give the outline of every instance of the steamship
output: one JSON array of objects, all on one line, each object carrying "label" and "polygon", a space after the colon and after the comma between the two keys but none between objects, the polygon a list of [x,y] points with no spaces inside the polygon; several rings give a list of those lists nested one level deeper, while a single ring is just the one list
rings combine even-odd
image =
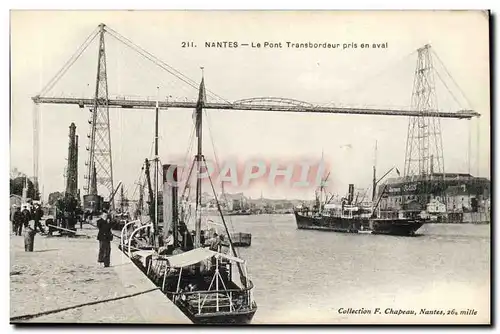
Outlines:
[{"label": "steamship", "polygon": [[336,232],[380,234],[404,236],[412,236],[425,223],[429,221],[429,217],[425,210],[418,201],[407,201],[404,205],[397,210],[392,210],[386,206],[384,206],[385,211],[380,209],[380,204],[385,202],[387,196],[395,190],[388,184],[383,185],[379,192],[379,196],[377,200],[375,196],[377,184],[385,178],[391,171],[395,170],[399,174],[397,168],[393,167],[386,172],[381,178],[377,180],[376,173],[376,168],[374,164],[373,169],[372,201],[369,205],[365,205],[357,200],[354,200],[354,184],[349,184],[349,189],[347,198],[342,198],[341,203],[337,204],[323,203],[321,199],[323,198],[325,179],[316,192],[316,202],[311,212],[307,208],[295,209],[295,216],[298,229],[308,229],[332,231]]},{"label": "steamship", "polygon": [[[381,234],[403,236],[412,236],[425,223],[429,221],[429,217],[422,213],[419,207],[414,207],[415,203],[409,203],[406,210],[379,212],[376,216],[376,209],[380,200],[373,207],[353,202],[354,185],[350,183],[348,197],[342,199],[340,204],[322,204],[318,196],[314,208],[310,212],[307,208],[303,208],[294,212],[298,229],[324,230],[328,231],[348,233],[362,233]],[[381,198],[386,192],[382,191]]]},{"label": "steamship", "polygon": [[367,208],[352,202],[354,199],[354,184],[349,184],[349,194],[347,198],[342,198],[340,203],[336,204],[322,201],[322,192],[324,188],[322,186],[316,193],[316,199],[315,204],[311,211],[307,207],[295,208],[294,213],[298,229],[322,230],[346,233],[357,233],[360,231],[365,231],[369,225],[369,218],[372,211]]}]

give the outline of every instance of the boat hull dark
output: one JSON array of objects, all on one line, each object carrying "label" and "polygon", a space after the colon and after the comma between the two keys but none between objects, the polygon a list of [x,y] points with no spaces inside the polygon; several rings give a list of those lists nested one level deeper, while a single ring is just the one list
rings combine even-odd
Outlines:
[{"label": "boat hull dark", "polygon": [[357,233],[360,229],[364,219],[349,219],[337,217],[323,216],[307,216],[302,214],[298,212],[294,212],[298,229],[320,230],[337,232],[346,233]]},{"label": "boat hull dark", "polygon": [[400,236],[413,236],[418,229],[423,226],[426,221],[418,219],[349,219],[336,217],[322,216],[307,216],[297,212],[295,212],[295,216],[298,229],[320,230],[347,233],[357,233],[362,230],[361,226],[363,226],[364,230],[371,231],[371,234],[380,234]]},{"label": "boat hull dark", "polygon": [[374,219],[369,222],[372,228],[372,234],[396,235],[397,236],[413,236],[418,229],[424,225],[425,221],[421,220],[395,219]]},{"label": "boat hull dark", "polygon": [[231,240],[234,246],[239,247],[250,247],[251,245],[251,241],[252,235],[249,233],[244,233],[241,232],[237,233],[232,233],[231,236]]}]

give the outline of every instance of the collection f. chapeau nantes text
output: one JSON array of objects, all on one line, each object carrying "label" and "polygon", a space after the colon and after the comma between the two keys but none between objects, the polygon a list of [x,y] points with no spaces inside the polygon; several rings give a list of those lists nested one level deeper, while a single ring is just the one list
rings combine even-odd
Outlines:
[{"label": "collection f. chapeau nantes text", "polygon": [[[239,48],[256,49],[335,49],[339,50],[358,49],[386,49],[389,47],[388,42],[373,42],[369,43],[361,42],[344,42],[340,43],[326,42],[292,42],[288,41],[280,42],[265,41],[255,42],[256,41],[249,42],[227,41],[205,41],[203,45],[204,48],[222,49],[235,49]],[[199,44],[192,41],[181,41],[181,48],[197,48]]]},{"label": "collection f. chapeau nantes text", "polygon": [[432,309],[422,308],[417,310],[415,309],[402,309],[392,308],[387,308],[339,308],[338,311],[339,314],[348,315],[394,315],[398,316],[405,315],[425,315],[458,316],[475,316],[479,313],[474,309]]}]

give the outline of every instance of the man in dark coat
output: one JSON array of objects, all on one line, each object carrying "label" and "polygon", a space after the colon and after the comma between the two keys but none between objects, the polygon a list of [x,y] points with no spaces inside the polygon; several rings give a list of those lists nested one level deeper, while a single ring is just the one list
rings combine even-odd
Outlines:
[{"label": "man in dark coat", "polygon": [[99,240],[99,245],[98,262],[104,264],[104,267],[109,267],[110,263],[111,243],[113,239],[113,235],[111,231],[112,225],[111,220],[105,212],[101,216],[97,221],[97,226],[99,230],[97,238],[98,242]]},{"label": "man in dark coat", "polygon": [[28,226],[30,219],[31,221],[31,216],[30,212],[26,206],[23,206],[22,215],[22,224],[20,224],[18,231],[18,235],[22,235],[22,232],[23,224],[25,228],[26,227]]},{"label": "man in dark coat", "polygon": [[44,213],[40,205],[36,205],[34,211],[34,219],[35,223],[34,228],[35,232],[38,228],[41,233],[45,233],[45,232],[40,222],[42,218]]},{"label": "man in dark coat", "polygon": [[21,235],[23,222],[23,216],[21,212],[20,207],[16,207],[13,216],[14,234],[17,235]]}]

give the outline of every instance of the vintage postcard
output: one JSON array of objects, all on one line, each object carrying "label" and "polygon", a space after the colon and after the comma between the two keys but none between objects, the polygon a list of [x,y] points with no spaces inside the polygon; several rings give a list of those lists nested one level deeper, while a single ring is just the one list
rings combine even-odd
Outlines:
[{"label": "vintage postcard", "polygon": [[275,324],[491,324],[490,42],[489,11],[27,11],[11,11],[10,59],[11,71],[10,152],[10,323]]}]

